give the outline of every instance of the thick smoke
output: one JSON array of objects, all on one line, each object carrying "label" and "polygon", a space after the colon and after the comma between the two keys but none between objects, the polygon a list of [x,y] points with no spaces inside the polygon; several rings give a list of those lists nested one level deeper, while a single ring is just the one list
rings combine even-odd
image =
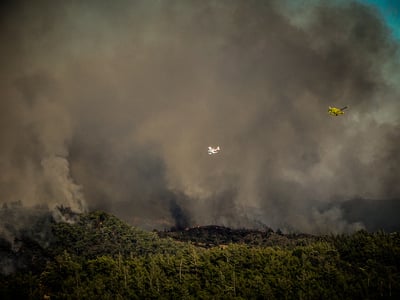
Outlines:
[{"label": "thick smoke", "polygon": [[[180,227],[213,223],[232,226],[253,226],[261,222],[274,228],[311,232],[344,232],[363,227],[369,214],[352,214],[347,211],[355,205],[341,205],[350,199],[388,199],[396,203],[400,197],[399,82],[399,48],[376,10],[353,1],[301,1],[301,6],[291,1],[142,1],[22,1],[4,6],[1,14],[0,127],[0,203],[19,201],[26,207],[45,206],[50,209],[62,205],[79,212],[88,209],[104,209],[134,224],[174,225]],[[344,116],[333,118],[326,113],[328,105],[350,107]],[[214,156],[207,156],[208,145],[221,145],[222,153]],[[378,200],[359,203],[378,205]],[[384,219],[375,228],[385,227]]]}]

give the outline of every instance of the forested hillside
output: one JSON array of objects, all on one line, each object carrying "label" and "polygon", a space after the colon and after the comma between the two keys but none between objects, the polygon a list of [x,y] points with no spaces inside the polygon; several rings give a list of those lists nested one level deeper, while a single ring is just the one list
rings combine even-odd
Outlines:
[{"label": "forested hillside", "polygon": [[2,238],[0,242],[1,266],[0,299],[205,299],[374,299],[379,298],[400,299],[400,234],[392,233],[359,231],[351,235],[319,236],[277,234],[269,229],[263,231],[237,230],[215,226],[200,227],[171,232],[146,232],[130,226],[111,215],[99,211],[73,217],[75,222],[66,223],[50,221],[51,234],[47,235],[48,243],[44,244],[26,232],[19,235],[18,240],[11,241]]}]

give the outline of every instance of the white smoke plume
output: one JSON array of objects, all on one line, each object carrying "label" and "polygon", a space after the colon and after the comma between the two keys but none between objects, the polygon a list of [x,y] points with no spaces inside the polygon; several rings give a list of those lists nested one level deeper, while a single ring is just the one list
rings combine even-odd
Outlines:
[{"label": "white smoke plume", "polygon": [[[238,227],[262,223],[275,228],[307,232],[352,231],[368,223],[371,229],[385,227],[384,217],[373,224],[367,222],[368,214],[354,214],[353,205],[343,205],[353,199],[372,199],[372,203],[396,203],[400,197],[400,127],[399,114],[400,78],[399,47],[377,11],[356,1],[301,1],[302,5],[296,6],[293,1],[84,1],[53,2],[55,1],[11,1],[1,9],[0,132],[0,203],[19,201],[26,207],[43,205],[52,209],[59,205],[78,211],[104,209],[136,225],[148,223],[187,226],[214,223]],[[327,114],[328,105],[350,106],[345,115],[334,119]],[[219,144],[223,150],[216,156],[207,156],[207,146]]]}]

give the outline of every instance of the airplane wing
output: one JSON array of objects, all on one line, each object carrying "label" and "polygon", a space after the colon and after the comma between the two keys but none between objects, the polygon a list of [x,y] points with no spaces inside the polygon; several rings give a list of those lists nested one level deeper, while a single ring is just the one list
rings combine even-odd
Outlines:
[{"label": "airplane wing", "polygon": [[208,154],[211,155],[219,153],[220,149],[220,147],[218,146],[215,148],[214,148],[210,146],[208,148]]}]

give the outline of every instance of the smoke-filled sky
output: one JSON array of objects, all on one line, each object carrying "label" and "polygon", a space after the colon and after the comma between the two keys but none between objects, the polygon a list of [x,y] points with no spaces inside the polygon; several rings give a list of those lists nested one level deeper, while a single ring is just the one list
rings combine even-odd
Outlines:
[{"label": "smoke-filled sky", "polygon": [[397,0],[357,0],[361,2],[372,5],[373,9],[377,9],[382,16],[396,38],[400,38],[400,2]]},{"label": "smoke-filled sky", "polygon": [[[358,1],[284,1],[280,0],[224,1],[146,1],[39,1],[4,1],[0,15],[0,168],[0,203],[20,202],[25,208],[67,206],[78,212],[95,209],[105,210],[135,225],[151,228],[216,224],[238,227],[265,224],[275,229],[316,233],[399,227],[393,220],[399,213],[400,189],[400,61],[399,40],[378,9]],[[350,107],[342,117],[332,117],[327,114],[328,105]],[[208,145],[219,145],[222,150],[219,155],[207,156]],[[382,216],[371,219],[377,210]]]}]

